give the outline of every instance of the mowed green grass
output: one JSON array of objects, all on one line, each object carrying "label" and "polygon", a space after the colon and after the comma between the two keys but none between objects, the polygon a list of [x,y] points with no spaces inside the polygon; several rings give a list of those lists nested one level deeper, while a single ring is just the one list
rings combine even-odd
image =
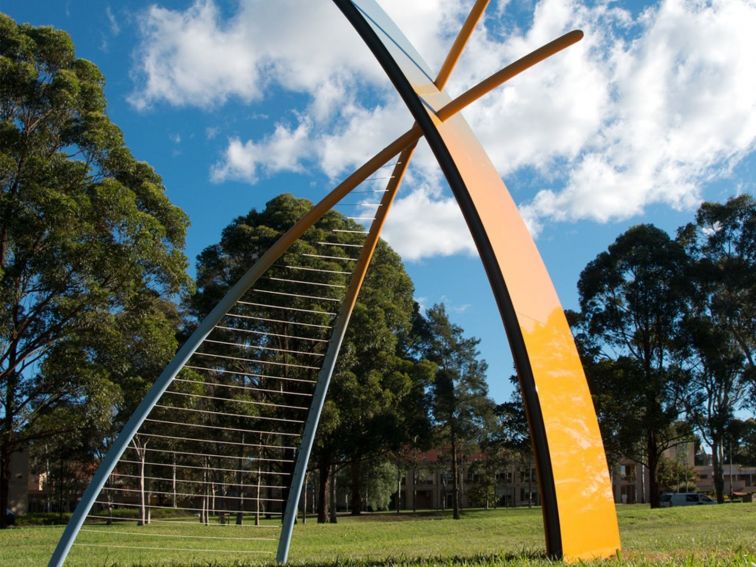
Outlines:
[{"label": "mowed green grass", "polygon": [[[318,525],[312,520],[295,528],[290,560],[293,565],[457,565],[479,566],[516,565],[538,566],[554,564],[544,558],[543,532],[540,509],[468,510],[461,521],[454,521],[446,514],[381,514],[339,518],[339,524]],[[623,542],[622,557],[607,564],[619,566],[664,565],[701,566],[727,565],[749,567],[756,565],[756,503],[651,510],[644,506],[620,506],[618,510]],[[105,566],[210,566],[217,567],[272,564],[278,530],[274,523],[262,528],[211,525],[205,526],[193,522],[185,524],[154,524],[144,527],[127,524],[91,527],[79,537],[67,565]],[[30,527],[0,531],[0,566],[45,566],[62,531],[61,527]],[[169,548],[180,546],[186,550],[180,552]],[[248,538],[274,538],[269,541]],[[586,530],[599,528],[586,525]],[[225,538],[240,538],[232,542]]]}]

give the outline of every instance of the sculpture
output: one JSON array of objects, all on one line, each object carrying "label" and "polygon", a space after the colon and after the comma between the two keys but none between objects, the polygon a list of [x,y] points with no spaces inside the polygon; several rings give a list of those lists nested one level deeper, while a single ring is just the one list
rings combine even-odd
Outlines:
[{"label": "sculpture", "polygon": [[[548,555],[569,560],[612,556],[621,547],[606,460],[590,395],[572,336],[547,271],[511,197],[459,111],[509,78],[581,39],[582,32],[571,32],[511,64],[452,101],[442,90],[488,1],[477,0],[435,81],[415,50],[373,0],[333,0],[381,64],[416,121],[412,128],[365,163],[288,230],[249,270],[210,313],[157,380],[103,460],[60,541],[49,565],[61,566],[87,517],[114,522],[110,508],[134,507],[142,524],[149,521],[149,509],[171,507],[153,503],[152,497],[172,498],[173,510],[197,513],[205,523],[211,510],[241,518],[246,514],[279,514],[283,520],[276,558],[279,563],[286,562],[304,476],[326,393],[348,322],[382,227],[420,136],[425,136],[461,208],[484,265],[507,333],[521,384],[536,456]],[[396,155],[398,159],[366,234],[355,224],[336,229],[319,244],[323,249],[301,253],[300,264],[286,256],[295,242],[355,188]],[[307,421],[290,417],[295,411],[307,411]],[[311,399],[309,407],[291,401]],[[90,514],[94,505],[107,512]],[[192,422],[188,416],[202,416],[202,422]],[[290,287],[274,289],[273,281]],[[343,296],[336,298],[334,289],[343,289]],[[325,303],[339,307],[327,312]]]}]

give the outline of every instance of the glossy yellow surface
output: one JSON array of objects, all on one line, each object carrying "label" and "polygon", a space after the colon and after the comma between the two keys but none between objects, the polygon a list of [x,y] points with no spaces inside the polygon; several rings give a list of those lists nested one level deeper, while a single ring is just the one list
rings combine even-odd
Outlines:
[{"label": "glossy yellow surface", "polygon": [[[462,117],[458,115],[436,125],[462,176],[492,245],[514,307],[532,368],[544,422],[555,484],[564,559],[571,560],[614,555],[620,546],[615,508],[605,454],[589,390],[573,339],[562,308],[544,264],[514,202],[490,161]],[[449,98],[438,93],[424,98],[435,108],[442,106]]]},{"label": "glossy yellow surface", "polygon": [[[557,499],[563,556],[566,561],[612,556],[620,549],[620,539],[607,464],[593,404],[574,341],[555,290],[541,257],[507,189],[463,117],[457,114],[442,122],[435,114],[451,100],[434,85],[422,60],[391,22],[368,1],[358,1],[359,5],[374,23],[373,27],[424,104],[458,169],[493,248],[497,262],[515,309],[533,373],[548,443]],[[503,336],[501,348],[508,348]]]}]

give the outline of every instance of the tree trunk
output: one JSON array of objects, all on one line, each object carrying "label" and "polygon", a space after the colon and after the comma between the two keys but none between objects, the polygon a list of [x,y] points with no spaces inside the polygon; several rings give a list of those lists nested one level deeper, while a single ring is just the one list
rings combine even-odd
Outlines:
[{"label": "tree trunk", "polygon": [[528,486],[528,508],[532,508],[533,502],[532,493],[533,495],[532,474],[532,454],[530,451],[528,454],[527,470]]},{"label": "tree trunk", "polygon": [[337,504],[336,477],[336,467],[333,465],[331,465],[330,472],[329,495],[330,502],[329,509],[329,523],[336,524],[337,520],[336,508]]},{"label": "tree trunk", "polygon": [[713,442],[711,446],[712,448],[712,466],[714,486],[716,494],[717,503],[724,503],[724,487],[723,464],[721,457],[721,444]]},{"label": "tree trunk", "polygon": [[[5,511],[10,507],[9,496],[9,487],[11,478],[10,467],[10,461],[14,446],[14,430],[13,426],[16,409],[14,403],[19,377],[15,371],[10,371],[6,376],[3,424],[0,434],[1,443],[0,448],[0,528],[4,529],[8,527]],[[15,348],[11,348],[8,357],[8,369],[15,369],[16,359]],[[5,260],[1,256],[0,260]]]},{"label": "tree trunk", "polygon": [[[237,503],[237,509],[235,523],[237,525],[243,525],[246,492],[245,494],[245,483],[244,474],[241,466],[236,475],[237,494],[238,498]],[[241,434],[238,456],[241,463],[243,459],[245,451],[245,433]],[[246,378],[242,378],[242,385],[246,387]]]},{"label": "tree trunk", "polygon": [[327,457],[323,457],[319,459],[318,468],[319,473],[318,484],[318,495],[317,518],[317,523],[325,523],[328,521],[329,505],[329,487],[331,483],[330,474],[330,464],[328,461]]},{"label": "tree trunk", "polygon": [[302,504],[302,522],[303,526],[306,522],[307,502],[308,483],[309,473],[305,473],[301,504]]},{"label": "tree trunk", "polygon": [[3,443],[0,447],[0,528],[4,528],[8,527],[6,517],[5,510],[9,508],[10,461],[10,456],[11,452],[9,443]]},{"label": "tree trunk", "polygon": [[417,463],[415,458],[412,469],[412,507],[413,513],[417,513],[417,491],[416,487],[418,478],[417,477]]},{"label": "tree trunk", "polygon": [[351,515],[360,515],[362,510],[361,485],[361,460],[356,456],[350,465],[351,479],[351,502],[350,500]]},{"label": "tree trunk", "polygon": [[458,456],[456,438],[452,433],[451,439],[452,459],[452,492],[453,514],[453,519],[460,519],[459,493],[458,464]]},{"label": "tree trunk", "polygon": [[139,475],[140,515],[139,525],[146,525],[147,521],[146,513],[145,490],[145,469],[146,451],[144,451],[144,446],[139,447],[135,438],[134,441],[134,445],[138,447],[137,452],[140,460],[139,471]]},{"label": "tree trunk", "polygon": [[396,495],[395,508],[396,514],[399,514],[401,509],[401,468],[397,462],[397,491]]},{"label": "tree trunk", "polygon": [[659,460],[658,450],[655,432],[652,431],[648,433],[647,442],[648,446],[647,449],[649,485],[649,500],[651,508],[660,508],[660,497],[657,476],[657,472]]},{"label": "tree trunk", "polygon": [[259,526],[261,523],[260,496],[261,498],[261,468],[258,464],[257,477],[256,495],[255,518],[255,526]]}]

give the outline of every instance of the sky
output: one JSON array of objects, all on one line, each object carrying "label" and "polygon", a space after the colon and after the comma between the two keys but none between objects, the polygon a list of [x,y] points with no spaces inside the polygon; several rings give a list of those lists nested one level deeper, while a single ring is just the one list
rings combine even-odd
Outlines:
[{"label": "sky", "polygon": [[[578,308],[577,282],[582,268],[631,225],[650,222],[672,233],[691,219],[702,200],[723,201],[736,194],[756,192],[756,77],[752,56],[756,51],[756,0],[493,0],[446,88],[453,97],[524,54],[572,29],[583,29],[585,40],[497,89],[463,112],[516,201],[538,245],[565,308]],[[221,230],[234,219],[285,191],[316,201],[413,122],[373,57],[329,0],[121,0],[0,0],[0,10],[18,21],[61,28],[72,36],[78,56],[95,62],[105,74],[109,118],[123,130],[126,142],[137,158],[149,162],[162,177],[170,199],[191,217],[186,252],[192,263],[201,250],[219,240]],[[499,402],[509,399],[512,360],[493,298],[468,230],[428,147],[421,141],[383,235],[401,255],[415,284],[415,298],[425,307],[441,302],[467,334],[479,337],[482,356],[489,362],[489,392]],[[380,0],[381,4],[432,67],[438,69],[473,0]]]}]

